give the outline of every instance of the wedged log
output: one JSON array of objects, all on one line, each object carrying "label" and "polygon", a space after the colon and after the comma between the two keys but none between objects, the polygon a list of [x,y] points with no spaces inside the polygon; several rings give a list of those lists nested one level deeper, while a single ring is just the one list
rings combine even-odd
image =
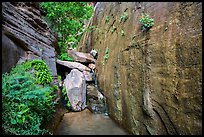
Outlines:
[{"label": "wedged log", "polygon": [[91,62],[95,63],[96,61],[92,55],[88,53],[76,52],[78,51],[71,50],[67,50],[68,55],[72,57],[74,61],[80,62],[83,63],[91,63]]},{"label": "wedged log", "polygon": [[56,61],[57,63],[72,69],[77,69],[81,71],[81,72],[86,71],[91,71],[91,69],[82,64],[77,62],[63,61],[57,59]]}]

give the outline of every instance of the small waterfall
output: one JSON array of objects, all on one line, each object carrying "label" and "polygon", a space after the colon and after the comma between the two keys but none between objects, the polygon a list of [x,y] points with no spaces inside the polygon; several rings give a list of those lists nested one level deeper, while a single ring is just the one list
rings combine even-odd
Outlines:
[{"label": "small waterfall", "polygon": [[98,89],[97,78],[96,80],[96,75],[94,71],[94,70],[91,69],[91,73],[93,74],[93,78],[95,87]]},{"label": "small waterfall", "polygon": [[[98,87],[96,75],[94,71],[94,70],[91,69],[91,73],[93,74],[94,85],[96,89],[98,92],[98,100],[101,101],[102,101],[103,105],[103,112],[105,116],[108,116],[108,112],[107,108],[106,97],[100,92]],[[97,106],[93,106],[96,108],[93,108],[97,111],[98,110]]]},{"label": "small waterfall", "polygon": [[109,115],[108,112],[106,99],[104,96],[104,115],[107,116]]}]

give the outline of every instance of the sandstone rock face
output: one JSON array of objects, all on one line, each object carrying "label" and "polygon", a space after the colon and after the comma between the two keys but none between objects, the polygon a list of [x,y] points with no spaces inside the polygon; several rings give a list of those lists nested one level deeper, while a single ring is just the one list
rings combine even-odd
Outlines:
[{"label": "sandstone rock face", "polygon": [[[11,68],[16,65],[21,56],[25,57],[27,51],[31,51],[32,55],[31,59],[36,58],[40,58],[45,60],[50,70],[51,70],[52,76],[57,76],[55,58],[55,51],[54,47],[56,46],[57,41],[49,28],[47,24],[42,18],[40,13],[39,6],[38,2],[11,2],[13,3],[7,2],[3,2],[2,5],[2,64],[3,62],[2,68],[3,72],[9,72]],[[6,61],[10,59],[12,61]]]},{"label": "sandstone rock face", "polygon": [[[78,51],[89,52],[93,49],[98,50],[98,56],[96,64],[96,71],[99,87],[103,92],[107,99],[109,115],[130,132],[137,135],[156,134],[161,134],[202,135],[202,30],[202,3],[196,3],[188,2],[184,3],[158,2],[97,2],[95,9],[95,14],[90,23],[96,27],[93,32],[84,33]],[[142,32],[139,19],[143,11],[147,13],[156,21],[154,25],[149,32]],[[102,62],[105,55],[105,51],[108,46],[109,50],[109,57],[103,66]],[[124,15],[125,11],[128,19],[124,22],[120,22],[120,18]],[[122,29],[125,35],[121,35]]]},{"label": "sandstone rock face", "polygon": [[70,73],[67,75],[65,81],[64,79],[65,85],[65,86],[68,98],[70,102],[72,110],[75,111],[81,111],[85,109],[86,105],[86,84],[83,73],[81,72],[77,69],[72,69]]},{"label": "sandstone rock face", "polygon": [[18,62],[18,58],[20,58],[20,54],[23,54],[24,51],[20,48],[16,46],[14,42],[7,37],[7,36],[2,33],[2,73],[8,72],[13,66],[15,64]]}]

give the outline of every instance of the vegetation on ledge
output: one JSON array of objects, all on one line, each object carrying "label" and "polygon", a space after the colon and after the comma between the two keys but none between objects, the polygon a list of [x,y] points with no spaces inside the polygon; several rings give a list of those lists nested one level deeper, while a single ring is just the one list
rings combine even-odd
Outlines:
[{"label": "vegetation on ledge", "polygon": [[91,17],[93,13],[93,7],[89,5],[88,6],[88,2],[42,2],[41,1],[40,6],[45,15],[46,15],[45,18],[52,30],[53,31],[58,34],[58,44],[60,49],[60,53],[57,57],[62,60],[72,61],[72,58],[67,55],[66,49],[70,48],[74,50],[77,46],[84,32],[90,30],[90,28],[86,28],[86,24],[85,22],[89,20]]},{"label": "vegetation on ledge", "polygon": [[34,60],[32,61],[26,62],[18,65],[12,69],[11,73],[6,73],[2,75],[2,124],[3,134],[16,135],[40,135],[50,132],[47,130],[43,129],[43,123],[50,120],[55,109],[55,105],[53,101],[54,97],[52,86],[51,88],[49,84],[52,81],[50,73],[44,61],[40,60]]}]

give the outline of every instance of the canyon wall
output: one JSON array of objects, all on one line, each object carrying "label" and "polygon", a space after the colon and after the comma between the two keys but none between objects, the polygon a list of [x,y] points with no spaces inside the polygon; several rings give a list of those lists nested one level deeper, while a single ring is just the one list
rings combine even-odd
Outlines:
[{"label": "canyon wall", "polygon": [[44,20],[41,14],[39,7],[39,2],[2,2],[2,73],[9,72],[16,64],[21,58],[32,59],[44,59],[47,64],[51,72],[53,77],[57,76],[55,56],[56,56],[55,49],[57,46],[57,40],[54,36],[47,24]]},{"label": "canyon wall", "polygon": [[[92,49],[98,50],[98,56],[96,64],[96,72],[99,86],[101,91],[107,98],[108,108],[110,116],[113,119],[132,134],[139,135],[154,134],[187,135],[192,135],[202,134],[202,2],[108,2],[97,2],[95,9],[95,13],[89,24],[95,26],[94,30],[84,34],[77,51],[88,52]],[[142,13],[148,13],[155,22],[153,27],[147,32],[141,30],[141,25],[139,22]],[[126,16],[126,20],[120,20]]]}]

